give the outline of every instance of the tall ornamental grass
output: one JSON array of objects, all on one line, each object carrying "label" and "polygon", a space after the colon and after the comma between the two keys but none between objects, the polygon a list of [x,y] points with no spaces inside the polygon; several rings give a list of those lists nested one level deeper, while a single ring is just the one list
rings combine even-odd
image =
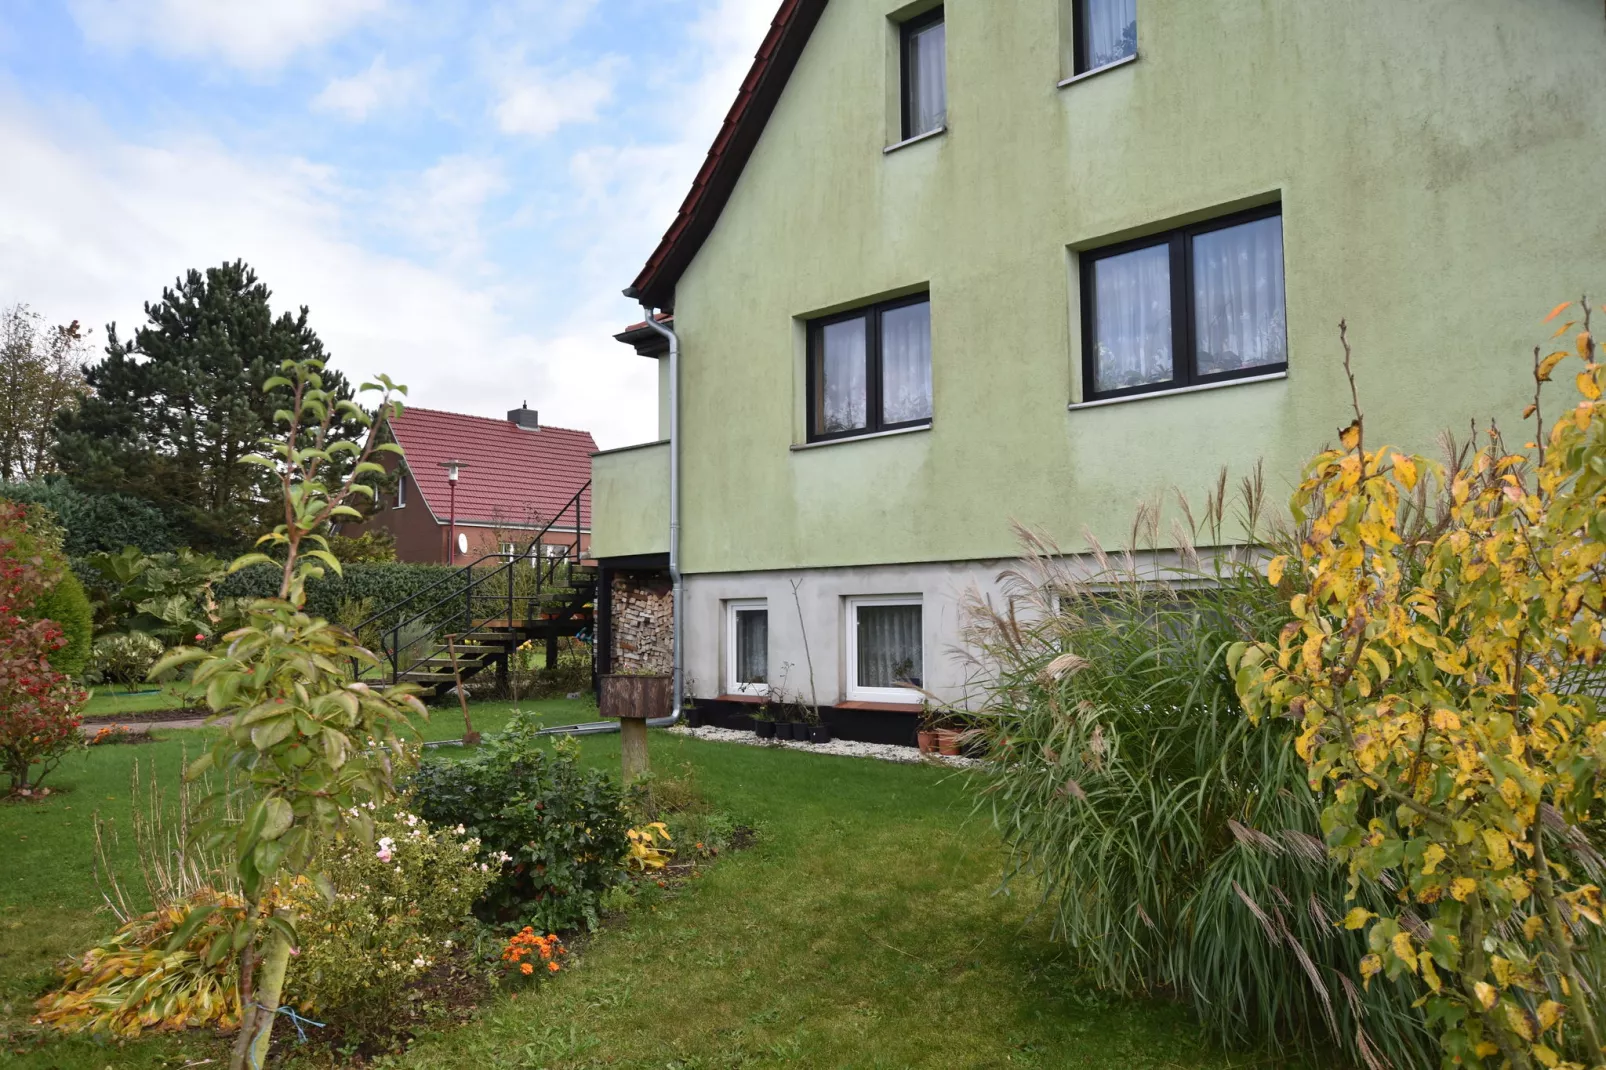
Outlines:
[{"label": "tall ornamental grass", "polygon": [[[1011,852],[1007,881],[1038,890],[1054,916],[1056,931],[1097,983],[1124,994],[1170,996],[1189,1003],[1212,1041],[1380,1068],[1431,1066],[1433,1045],[1404,985],[1374,982],[1367,992],[1350,980],[1367,948],[1359,935],[1338,926],[1346,911],[1347,874],[1327,858],[1319,822],[1320,807],[1292,744],[1296,725],[1287,720],[1251,725],[1224,664],[1227,647],[1242,640],[1274,638],[1288,619],[1287,603],[1260,572],[1262,489],[1258,475],[1240,486],[1231,516],[1224,474],[1201,519],[1183,509],[1170,542],[1179,549],[1160,552],[1159,508],[1142,509],[1126,550],[1069,559],[1044,538],[1021,532],[1026,554],[1004,577],[1004,604],[974,596],[969,607],[969,649],[987,701],[976,730],[990,744],[976,784]],[[1389,894],[1376,884],[1362,883],[1356,904],[1379,906]],[[1241,529],[1242,540],[1227,546],[1228,525]]]}]

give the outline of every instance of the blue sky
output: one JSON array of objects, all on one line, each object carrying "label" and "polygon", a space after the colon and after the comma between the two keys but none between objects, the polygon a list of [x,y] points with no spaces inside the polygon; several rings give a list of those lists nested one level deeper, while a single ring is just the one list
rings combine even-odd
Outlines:
[{"label": "blue sky", "polygon": [[141,306],[184,270],[244,257],[273,289],[275,309],[306,304],[337,365],[357,377],[384,370],[409,385],[413,404],[495,415],[527,398],[549,423],[591,429],[604,449],[657,437],[653,367],[609,337],[640,312],[620,295],[671,220],[773,15],[774,0],[6,0],[0,14],[0,306],[24,301],[53,321],[79,320],[101,332],[114,319],[125,336],[142,317]]}]

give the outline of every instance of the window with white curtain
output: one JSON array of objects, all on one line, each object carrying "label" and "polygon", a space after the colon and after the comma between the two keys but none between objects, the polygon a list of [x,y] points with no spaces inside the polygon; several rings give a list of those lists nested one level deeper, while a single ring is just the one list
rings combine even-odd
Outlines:
[{"label": "window with white curtain", "polygon": [[395,498],[395,508],[402,508],[406,507],[407,501],[407,476],[404,469],[398,475]]},{"label": "window with white curtain", "polygon": [[765,695],[769,694],[768,667],[768,629],[767,604],[763,599],[727,602],[726,689],[729,695]]},{"label": "window with white curtain", "polygon": [[947,119],[945,36],[944,12],[940,7],[903,24],[901,28],[903,100],[903,138],[908,139],[945,128]]},{"label": "window with white curtain", "polygon": [[1102,399],[1285,371],[1288,355],[1281,215],[1277,205],[1081,254],[1084,401]]},{"label": "window with white curtain", "polygon": [[932,416],[931,331],[929,296],[923,294],[813,321],[809,330],[809,440],[825,440],[929,424]]},{"label": "window with white curtain", "polygon": [[923,697],[915,688],[924,686],[923,612],[921,599],[916,596],[852,598],[848,600],[846,640],[849,700],[918,704]]},{"label": "window with white curtain", "polygon": [[1070,7],[1069,16],[1073,29],[1070,45],[1075,52],[1066,66],[1073,74],[1083,74],[1134,56],[1137,51],[1137,0],[1066,0]]}]

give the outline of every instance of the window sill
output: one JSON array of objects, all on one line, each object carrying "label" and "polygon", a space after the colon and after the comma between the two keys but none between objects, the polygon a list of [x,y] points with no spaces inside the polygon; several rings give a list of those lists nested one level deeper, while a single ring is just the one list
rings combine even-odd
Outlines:
[{"label": "window sill", "polygon": [[1273,373],[1177,388],[1139,393],[1120,397],[1070,403],[1067,408],[1072,411],[1102,407],[1132,402],[1139,402],[1156,398],[1182,395],[1241,386],[1252,384],[1285,380],[1288,374],[1286,370]]},{"label": "window sill", "polygon": [[717,697],[714,701],[729,703],[734,703],[759,706],[767,704],[769,700],[768,696],[762,696],[733,693],[727,693]]},{"label": "window sill", "polygon": [[1135,52],[1133,54],[1096,68],[1072,76],[1057,83],[1057,88],[1064,88],[1071,85],[1130,64],[1136,62],[1140,54]]},{"label": "window sill", "polygon": [[903,703],[853,700],[837,703],[833,708],[838,710],[919,714],[920,706],[918,702],[910,703]]},{"label": "window sill", "polygon": [[790,445],[789,449],[793,452],[840,445],[909,434],[927,432],[931,431],[931,423],[927,424],[860,435],[855,435]]},{"label": "window sill", "polygon": [[887,155],[909,146],[944,135],[948,130],[946,124],[935,129],[906,139],[883,148],[883,154]]}]

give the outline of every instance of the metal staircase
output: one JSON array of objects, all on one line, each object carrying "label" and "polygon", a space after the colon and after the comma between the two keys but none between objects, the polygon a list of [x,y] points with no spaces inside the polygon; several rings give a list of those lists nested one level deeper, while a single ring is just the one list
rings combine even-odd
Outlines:
[{"label": "metal staircase", "polygon": [[[583,496],[590,485],[589,481],[521,551],[487,555],[369,617],[354,629],[359,636],[378,636],[373,646],[382,659],[380,678],[386,683],[411,682],[444,696],[456,683],[488,670],[496,671],[504,684],[513,654],[527,643],[544,643],[549,664],[555,664],[559,639],[587,633],[593,626],[597,588],[597,566],[583,558]],[[574,532],[571,542],[547,542],[554,531]]]}]

